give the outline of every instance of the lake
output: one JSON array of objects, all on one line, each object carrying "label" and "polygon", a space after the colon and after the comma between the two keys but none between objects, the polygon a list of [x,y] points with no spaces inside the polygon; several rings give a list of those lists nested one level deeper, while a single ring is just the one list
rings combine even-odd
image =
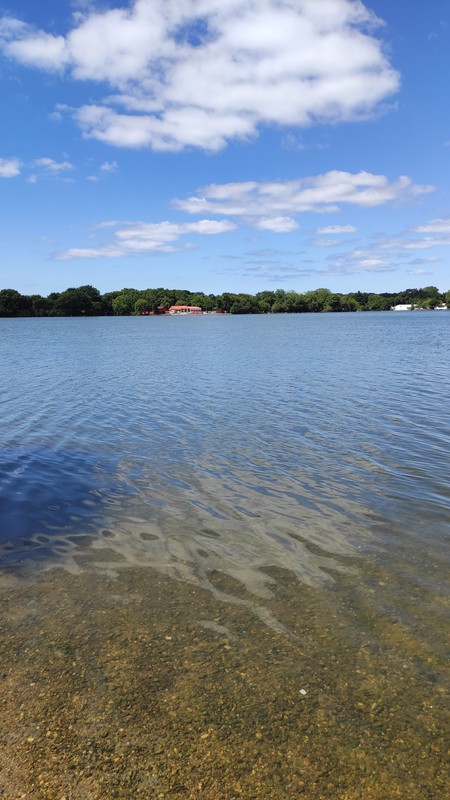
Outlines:
[{"label": "lake", "polygon": [[0,591],[3,609],[0,637],[2,744],[0,794],[8,798],[173,798],[289,800],[294,797],[435,800],[446,797],[446,725],[450,500],[450,313],[380,313],[356,314],[99,318],[0,319],[1,386],[0,475]]}]

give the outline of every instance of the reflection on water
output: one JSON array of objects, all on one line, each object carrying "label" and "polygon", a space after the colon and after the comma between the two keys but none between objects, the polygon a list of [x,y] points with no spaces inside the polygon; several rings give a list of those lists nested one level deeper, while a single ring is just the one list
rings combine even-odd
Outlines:
[{"label": "reflection on water", "polygon": [[48,565],[50,558],[74,572],[86,567],[116,571],[127,566],[150,566],[167,575],[211,589],[210,573],[221,570],[258,598],[271,596],[266,567],[289,568],[302,582],[316,586],[330,584],[336,572],[350,569],[349,558],[363,553],[400,554],[419,583],[424,579],[411,543],[443,562],[442,544],[450,519],[449,432],[448,420],[450,315],[425,314],[402,317],[386,313],[369,315],[306,315],[252,318],[140,319],[84,319],[1,320],[4,379],[1,396],[4,425],[0,437],[0,559],[11,568],[31,559]]},{"label": "reflection on water", "polygon": [[96,456],[80,451],[64,451],[40,450],[36,448],[15,447],[4,449],[0,457],[0,516],[1,520],[0,537],[0,549],[3,564],[14,564],[26,557],[44,559],[59,552],[70,541],[87,542],[89,537],[97,534],[96,524],[103,513],[100,499],[105,491],[118,490],[125,496],[129,488],[111,480],[111,463],[102,463]]},{"label": "reflection on water", "polygon": [[[0,647],[7,682],[4,743],[9,757],[3,795],[18,798],[21,773],[30,798],[176,797],[289,799],[304,792],[308,798],[404,797],[435,800],[446,797],[442,776],[446,630],[448,602],[450,495],[448,401],[450,394],[450,314],[301,315],[253,318],[0,320],[0,352],[2,363],[0,454],[0,590],[6,609]],[[53,763],[60,758],[62,779],[56,781]],[[174,752],[186,753],[177,773]],[[308,698],[304,717],[298,698]],[[35,764],[42,768],[42,791]],[[424,789],[413,778],[416,768]]]}]

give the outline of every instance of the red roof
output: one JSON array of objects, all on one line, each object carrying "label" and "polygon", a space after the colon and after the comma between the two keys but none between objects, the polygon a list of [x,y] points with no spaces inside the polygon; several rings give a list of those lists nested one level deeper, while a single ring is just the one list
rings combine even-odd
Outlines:
[{"label": "red roof", "polygon": [[183,305],[172,305],[169,310],[184,310],[199,311],[203,310],[201,308],[197,306]]}]

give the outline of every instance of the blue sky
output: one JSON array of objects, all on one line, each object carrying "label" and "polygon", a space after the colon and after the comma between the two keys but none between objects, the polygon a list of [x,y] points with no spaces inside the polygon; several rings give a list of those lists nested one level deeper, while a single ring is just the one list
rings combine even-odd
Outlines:
[{"label": "blue sky", "polygon": [[2,105],[0,141],[0,287],[41,294],[89,283],[102,290],[164,286],[218,293],[225,291],[255,292],[278,287],[300,291],[325,286],[334,291],[391,291],[433,284],[443,291],[450,289],[450,121],[448,84],[450,72],[450,3],[446,0],[239,0],[0,0],[0,74]]}]

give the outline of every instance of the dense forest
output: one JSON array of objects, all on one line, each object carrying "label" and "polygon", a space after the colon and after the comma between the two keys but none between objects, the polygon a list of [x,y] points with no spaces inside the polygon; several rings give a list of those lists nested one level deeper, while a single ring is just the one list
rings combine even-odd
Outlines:
[{"label": "dense forest", "polygon": [[262,291],[255,294],[233,293],[227,292],[217,295],[178,289],[167,289],[161,288],[140,290],[127,288],[102,294],[93,286],[86,285],[76,288],[69,288],[62,292],[54,292],[45,297],[38,295],[24,295],[13,289],[0,290],[0,317],[9,317],[141,315],[156,312],[158,308],[179,304],[200,306],[204,311],[219,311],[236,314],[375,311],[388,310],[395,304],[413,304],[416,308],[431,309],[445,302],[450,309],[450,290],[441,294],[436,287],[430,286],[419,289],[407,289],[398,293],[372,293],[356,291],[348,294],[334,293],[324,288],[299,293],[294,291],[280,289]]}]

